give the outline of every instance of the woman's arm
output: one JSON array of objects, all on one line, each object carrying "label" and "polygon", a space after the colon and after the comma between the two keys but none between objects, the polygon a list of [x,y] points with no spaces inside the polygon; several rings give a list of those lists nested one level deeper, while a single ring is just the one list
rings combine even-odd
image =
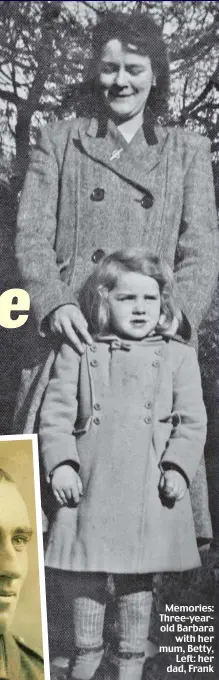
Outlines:
[{"label": "woman's arm", "polygon": [[16,257],[21,275],[23,286],[29,291],[31,302],[40,329],[44,318],[53,310],[65,304],[76,302],[72,293],[67,285],[61,281],[58,267],[56,261],[55,244],[57,224],[57,211],[59,187],[59,171],[58,164],[47,126],[39,131],[37,143],[33,150],[20,201],[18,215],[16,245]]},{"label": "woman's arm", "polygon": [[[59,192],[59,168],[53,145],[49,135],[48,125],[39,131],[38,140],[36,146],[33,150],[21,197],[18,215],[16,246],[16,256],[22,280],[22,284],[29,292],[32,306],[40,334],[44,335],[47,329],[60,334],[63,338],[67,338],[79,352],[83,352],[82,340],[90,345],[91,339],[87,331],[87,324],[78,306],[77,301],[68,285],[61,281],[59,270],[56,260],[55,244],[57,225],[57,212]],[[63,155],[68,135],[62,133]],[[55,134],[60,135],[58,128]]]},{"label": "woman's arm", "polygon": [[199,136],[196,142],[191,160],[184,179],[184,198],[181,228],[178,243],[175,271],[175,278],[178,303],[190,326],[191,330],[196,331],[208,309],[216,286],[219,266],[218,235],[217,220],[210,151],[210,141]]},{"label": "woman's arm", "polygon": [[173,392],[173,411],[179,415],[179,421],[173,429],[166,449],[162,457],[161,464],[161,468],[165,469],[178,468],[190,484],[195,474],[204,449],[206,434],[206,412],[203,399],[200,373],[196,353],[193,348],[185,346],[184,356],[178,369],[174,377]]},{"label": "woman's arm", "polygon": [[78,407],[77,396],[78,384],[80,361],[80,357],[69,344],[63,343],[55,361],[52,374],[47,388],[41,409],[39,431],[39,442],[41,455],[45,471],[47,478],[56,467],[65,463],[68,463],[78,469],[80,465],[77,450],[75,438],[73,434],[74,424],[76,420]]}]

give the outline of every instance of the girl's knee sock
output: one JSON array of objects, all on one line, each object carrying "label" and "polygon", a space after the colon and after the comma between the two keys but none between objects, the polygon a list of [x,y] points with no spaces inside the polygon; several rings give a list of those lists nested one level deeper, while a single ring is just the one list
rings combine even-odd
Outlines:
[{"label": "girl's knee sock", "polygon": [[119,653],[133,653],[138,654],[143,653],[147,656],[147,647],[152,601],[152,591],[143,591],[120,596],[118,603],[118,616],[119,638]]},{"label": "girl's knee sock", "polygon": [[147,591],[128,594],[119,597],[118,604],[118,635],[119,641],[117,654],[114,658],[115,676],[115,680],[140,680],[142,676],[143,665],[146,657],[150,656],[151,644],[148,640],[148,636],[152,601],[152,593]]},{"label": "girl's knee sock", "polygon": [[75,599],[73,616],[74,626],[74,631],[75,653],[71,663],[71,673],[70,677],[79,680],[90,680],[99,666],[103,655],[103,633],[105,610],[105,605],[92,599],[80,597]]}]

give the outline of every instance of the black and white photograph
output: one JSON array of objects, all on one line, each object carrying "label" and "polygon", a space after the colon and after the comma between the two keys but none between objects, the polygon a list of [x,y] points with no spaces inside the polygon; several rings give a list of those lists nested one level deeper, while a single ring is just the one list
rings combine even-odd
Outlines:
[{"label": "black and white photograph", "polygon": [[42,540],[46,593],[43,597],[46,626],[48,630],[51,680],[166,680],[170,678],[192,680],[218,676],[219,508],[218,412],[219,380],[219,259],[218,218],[219,196],[219,121],[218,2],[209,0],[33,1],[0,1],[0,324],[1,344],[0,373],[0,435],[35,436],[38,445],[41,500],[39,531]]}]

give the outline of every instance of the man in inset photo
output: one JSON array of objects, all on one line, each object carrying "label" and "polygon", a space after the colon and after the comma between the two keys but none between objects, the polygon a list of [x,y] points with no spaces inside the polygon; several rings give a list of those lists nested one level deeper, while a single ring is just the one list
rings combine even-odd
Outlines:
[{"label": "man in inset photo", "polygon": [[32,534],[32,530],[26,505],[11,476],[0,468],[0,680],[42,680],[44,676],[44,666],[42,656],[24,644],[23,640],[12,635],[11,629],[20,594],[21,589],[28,572],[28,557],[27,550]]}]

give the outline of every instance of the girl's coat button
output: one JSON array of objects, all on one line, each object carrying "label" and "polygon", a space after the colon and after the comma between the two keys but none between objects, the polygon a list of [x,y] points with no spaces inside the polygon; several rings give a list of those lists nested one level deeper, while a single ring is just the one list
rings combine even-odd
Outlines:
[{"label": "girl's coat button", "polygon": [[94,418],[94,422],[96,425],[100,425],[100,419],[97,417]]},{"label": "girl's coat button", "polygon": [[94,360],[91,361],[90,364],[92,367],[97,367],[98,365],[98,361],[94,359]]},{"label": "girl's coat button", "polygon": [[157,360],[155,361],[151,364],[155,367],[159,367],[160,366],[160,362]]},{"label": "girl's coat button", "polygon": [[94,409],[98,411],[101,409],[99,408],[101,408],[99,403],[95,403],[94,405]]},{"label": "girl's coat button", "polygon": [[174,414],[173,412],[172,419],[172,424],[175,429],[178,425],[182,424],[181,423],[181,419],[180,415],[176,412]]},{"label": "girl's coat button", "polygon": [[146,424],[150,424],[152,421],[151,417],[146,417],[145,416],[144,421]]}]

